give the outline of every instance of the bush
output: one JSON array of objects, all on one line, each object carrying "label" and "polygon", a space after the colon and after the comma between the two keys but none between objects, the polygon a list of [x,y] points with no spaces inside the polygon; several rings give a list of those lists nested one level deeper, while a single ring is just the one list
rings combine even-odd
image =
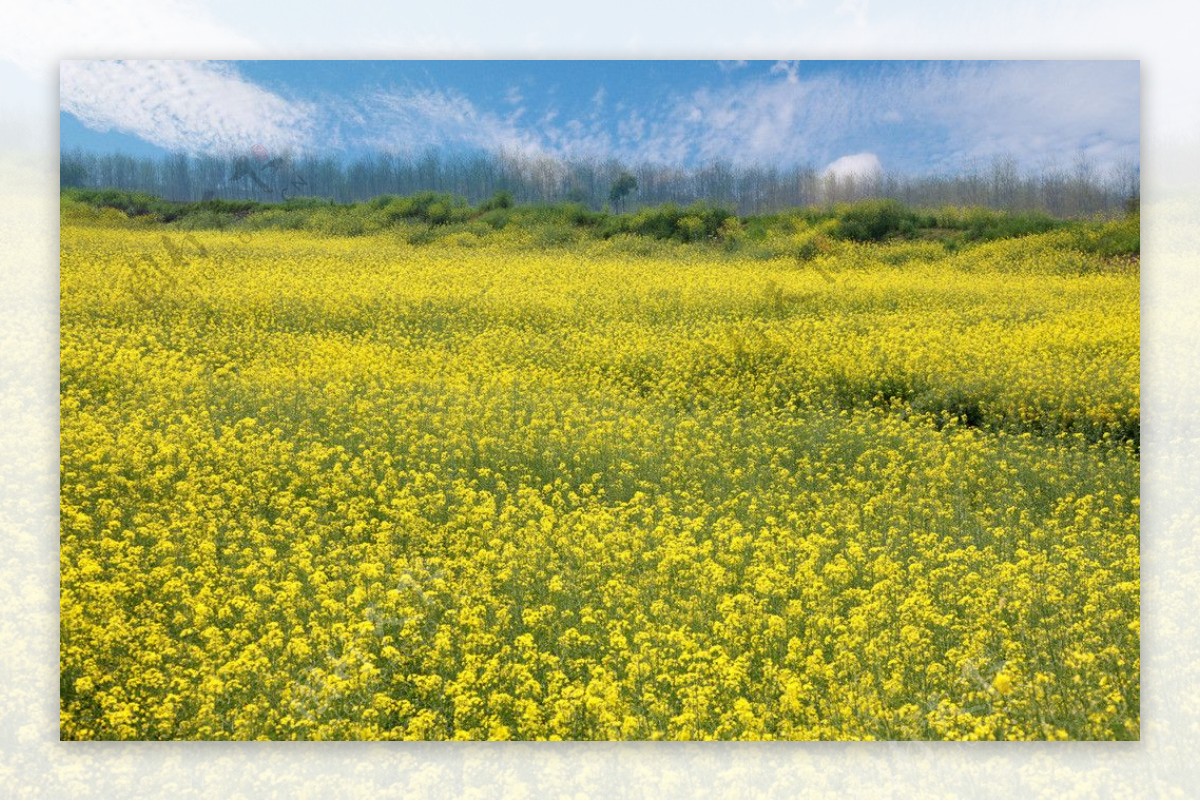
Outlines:
[{"label": "bush", "polygon": [[535,228],[546,225],[562,225],[578,227],[593,227],[603,219],[603,215],[589,210],[580,203],[561,203],[559,204],[537,204],[525,206],[513,210],[513,220],[524,226]]},{"label": "bush", "polygon": [[246,226],[253,229],[301,230],[307,227],[312,214],[311,209],[290,209],[286,206],[269,208],[251,214],[245,221]]},{"label": "bush", "polygon": [[162,222],[174,223],[186,228],[222,228],[254,212],[270,206],[253,200],[231,200],[215,199],[193,202],[182,202],[168,201],[146,193],[118,190],[70,189],[63,192],[62,197],[75,203],[86,204],[97,209],[115,209],[130,217],[150,217]]},{"label": "bush", "polygon": [[370,203],[382,213],[383,223],[390,225],[402,220],[417,220],[433,225],[443,225],[453,222],[462,222],[470,218],[473,212],[462,197],[447,194],[431,192],[425,192],[406,197],[381,196]]},{"label": "bush", "polygon": [[578,233],[576,228],[559,224],[553,224],[542,227],[535,238],[535,243],[541,246],[552,247],[559,247],[569,245],[578,241]]},{"label": "bush", "polygon": [[591,211],[581,203],[572,202],[565,204],[561,207],[564,221],[572,225],[579,227],[590,227],[596,225],[603,215]]},{"label": "bush", "polygon": [[796,249],[796,256],[799,261],[810,261],[830,250],[830,244],[828,238],[820,232],[815,232],[798,238]]},{"label": "bush", "polygon": [[96,206],[73,199],[64,194],[60,202],[60,216],[63,221],[94,223],[118,224],[129,221],[128,216],[122,211],[116,208]]},{"label": "bush", "polygon": [[1079,231],[1076,237],[1075,245],[1084,251],[1107,257],[1133,256],[1140,255],[1140,214],[1136,213],[1127,215],[1121,219],[1101,224]]},{"label": "bush", "polygon": [[861,242],[880,242],[895,236],[910,236],[915,233],[921,221],[918,215],[898,201],[889,199],[863,201],[839,210],[837,214],[837,224],[833,233],[838,238]]},{"label": "bush", "polygon": [[721,239],[723,231],[730,232],[726,222],[737,217],[727,210],[704,203],[699,203],[683,208],[670,204],[642,209],[632,215],[625,215],[608,218],[601,226],[600,235],[607,238],[623,233],[630,233],[662,240],[672,240],[680,242],[693,242]]},{"label": "bush", "polygon": [[131,217],[155,214],[170,213],[175,205],[147,193],[112,189],[93,189],[73,188],[63,192],[62,197],[98,208],[110,208],[118,210]]},{"label": "bush", "polygon": [[732,216],[723,221],[716,234],[718,240],[725,245],[726,250],[731,251],[735,250],[740,244],[743,237],[744,230],[742,222],[737,216]]},{"label": "bush", "polygon": [[[833,207],[793,209],[741,219],[726,209],[702,202],[683,207],[670,203],[618,215],[594,211],[578,202],[516,205],[509,191],[500,191],[474,208],[462,196],[426,191],[409,196],[384,195],[358,203],[342,204],[316,197],[297,197],[278,202],[215,199],[193,202],[170,202],[146,193],[108,189],[67,188],[60,192],[63,216],[88,221],[102,212],[128,219],[132,225],[167,223],[186,229],[221,229],[235,225],[253,228],[304,229],[331,235],[362,235],[393,228],[398,235],[417,243],[432,241],[461,229],[483,239],[502,229],[531,244],[562,245],[594,237],[608,239],[624,236],[662,242],[721,244],[726,252],[753,258],[794,257],[804,262],[843,248],[837,239],[870,244],[897,239],[933,240],[940,248],[952,252],[975,243],[1052,232],[1078,254],[1094,254],[1107,258],[1129,258],[1140,254],[1140,218],[1136,213],[1111,221],[1065,221],[1040,212],[1010,213],[981,208],[944,208],[935,213],[917,211],[889,198]],[[899,263],[934,253],[928,248],[889,254],[885,261]],[[620,248],[626,252],[637,249],[627,242]]]},{"label": "bush", "polygon": [[492,228],[498,230],[506,227],[512,218],[512,212],[508,209],[494,209],[481,215],[478,219]]},{"label": "bush", "polygon": [[507,191],[502,190],[497,192],[488,200],[479,205],[478,210],[481,214],[493,211],[512,208],[514,202],[511,194]]},{"label": "bush", "polygon": [[1014,213],[978,208],[941,210],[935,219],[940,227],[962,231],[962,241],[977,242],[1045,233],[1062,226],[1063,222],[1055,219],[1044,213],[1035,211]]}]

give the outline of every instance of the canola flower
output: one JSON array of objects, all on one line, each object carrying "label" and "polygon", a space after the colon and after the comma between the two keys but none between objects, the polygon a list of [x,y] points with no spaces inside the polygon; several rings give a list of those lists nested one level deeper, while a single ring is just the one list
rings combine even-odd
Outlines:
[{"label": "canola flower", "polygon": [[837,246],[813,264],[729,256],[700,247],[635,248],[623,241],[544,249],[509,233],[415,247],[386,235],[342,239],[289,232],[196,232],[187,261],[150,274],[143,256],[163,251],[162,233],[117,223],[63,224],[61,274],[61,730],[63,739],[1119,739],[1139,737],[1138,274],[1068,250],[1053,234],[986,244],[952,254],[927,243]]}]

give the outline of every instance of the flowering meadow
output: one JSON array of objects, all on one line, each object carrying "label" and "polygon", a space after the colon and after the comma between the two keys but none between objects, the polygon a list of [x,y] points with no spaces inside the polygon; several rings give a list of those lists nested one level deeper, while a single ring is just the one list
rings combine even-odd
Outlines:
[{"label": "flowering meadow", "polygon": [[799,739],[1139,739],[1139,274],[1137,261],[1085,252],[1066,229],[952,247],[920,239],[876,243],[825,239],[795,252],[753,252],[628,236],[548,243],[521,229],[413,241],[386,231],[341,236],[275,228],[183,231],[111,216],[64,220],[61,235],[61,735],[63,739]]}]

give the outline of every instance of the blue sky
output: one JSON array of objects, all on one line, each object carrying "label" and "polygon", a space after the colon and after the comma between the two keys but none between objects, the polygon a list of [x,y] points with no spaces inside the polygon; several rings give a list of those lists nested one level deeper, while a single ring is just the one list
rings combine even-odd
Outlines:
[{"label": "blue sky", "polygon": [[479,150],[555,158],[616,159],[688,168],[719,161],[740,165],[810,166],[838,171],[888,170],[906,174],[953,173],[1009,155],[1023,171],[1070,165],[1082,154],[1100,171],[1139,161],[1140,71],[1137,61],[477,61],[63,61],[60,68],[61,147],[105,152],[222,154],[256,152],[353,156],[374,150],[416,156],[431,148],[453,152]]}]

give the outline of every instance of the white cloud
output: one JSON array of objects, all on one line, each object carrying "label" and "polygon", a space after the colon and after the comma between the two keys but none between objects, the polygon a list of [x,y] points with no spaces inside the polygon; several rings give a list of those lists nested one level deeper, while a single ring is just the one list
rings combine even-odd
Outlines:
[{"label": "white cloud", "polygon": [[900,172],[956,171],[1008,154],[1024,169],[1036,169],[1048,162],[1067,164],[1082,148],[1101,169],[1137,154],[1137,71],[1095,62],[924,63],[877,70],[806,72],[801,62],[777,62],[766,77],[669,96],[613,118],[595,113],[597,102],[610,100],[601,89],[579,118],[562,116],[551,110],[526,123],[511,115],[501,118],[480,111],[464,96],[439,90],[396,92],[387,99],[389,142],[418,143],[421,148],[456,143],[475,147],[572,158],[616,158],[672,165],[723,162],[735,164],[837,164],[836,169],[879,169],[880,158]]},{"label": "white cloud", "polygon": [[919,119],[944,131],[945,143],[943,155],[950,170],[964,163],[1011,155],[1027,168],[1046,160],[1066,163],[1090,143],[1105,141],[1111,144],[1107,155],[1114,159],[1137,155],[1140,138],[1139,100],[1140,92],[1138,69],[1128,62],[1046,62],[1012,61],[958,65],[932,65],[877,88],[896,97],[896,107],[906,108],[909,119]]},{"label": "white cloud", "polygon": [[[525,109],[503,116],[481,111],[464,95],[449,90],[394,88],[374,91],[350,106],[358,120],[344,136],[349,144],[380,149],[386,152],[412,154],[432,148],[463,146],[488,150],[538,155],[542,149],[536,137],[522,130],[518,124]],[[345,112],[334,111],[331,126],[350,116]]]},{"label": "white cloud", "polygon": [[60,107],[78,118],[85,125],[99,131],[116,130],[129,133],[166,149],[195,153],[245,152],[258,145],[270,152],[299,151],[309,146],[313,109],[307,104],[286,100],[242,78],[231,66],[209,62],[168,61],[63,61],[60,68]]},{"label": "white cloud", "polygon": [[953,171],[1003,155],[1012,155],[1024,169],[1035,169],[1047,160],[1068,163],[1081,147],[1095,157],[1100,168],[1125,158],[1137,158],[1139,135],[1137,70],[1119,62],[1067,62],[925,63],[873,72],[804,74],[803,65],[778,61],[770,74],[785,76],[696,91],[661,105],[665,110],[648,116],[642,151],[619,153],[626,158],[674,155],[693,161],[725,160],[734,163],[821,164],[844,154],[851,147],[886,155],[893,168],[909,171]]},{"label": "white cloud", "polygon": [[882,174],[883,169],[880,160],[873,152],[862,152],[840,157],[826,166],[822,172],[823,175],[841,179],[849,177],[864,179],[872,178]]},{"label": "white cloud", "polygon": [[646,121],[642,115],[635,111],[618,122],[617,130],[618,135],[621,139],[634,144],[641,142],[645,135],[646,131]]},{"label": "white cloud", "polygon": [[0,94],[4,99],[4,130],[0,137],[4,146],[28,152],[57,146],[57,102],[60,58],[154,56],[174,58],[191,54],[207,56],[218,53],[253,57],[263,49],[245,33],[214,19],[211,7],[181,0],[162,0],[134,5],[124,0],[89,0],[83,3],[65,0],[7,3],[3,25],[0,29],[0,68]]},{"label": "white cloud", "polygon": [[798,63],[795,61],[785,61],[781,60],[776,62],[770,70],[771,74],[783,74],[787,82],[791,84],[798,84]]},{"label": "white cloud", "polygon": [[850,153],[871,152],[900,172],[956,171],[1010,154],[1022,170],[1037,169],[1048,163],[1069,164],[1076,154],[1084,151],[1101,171],[1138,155],[1138,69],[1115,62],[935,62],[833,71],[806,70],[803,63],[780,61],[761,77],[721,83],[683,95],[664,94],[640,108],[629,108],[600,86],[576,116],[561,114],[551,105],[534,111],[516,86],[508,88],[501,109],[486,111],[461,92],[438,88],[390,87],[348,98],[324,97],[310,107],[285,100],[241,79],[231,68],[202,62],[71,62],[63,67],[63,107],[94,127],[120,128],[170,148],[300,147],[320,130],[320,145],[416,153],[445,146],[571,158],[610,158],[674,165],[726,162],[734,164],[821,165]]}]

